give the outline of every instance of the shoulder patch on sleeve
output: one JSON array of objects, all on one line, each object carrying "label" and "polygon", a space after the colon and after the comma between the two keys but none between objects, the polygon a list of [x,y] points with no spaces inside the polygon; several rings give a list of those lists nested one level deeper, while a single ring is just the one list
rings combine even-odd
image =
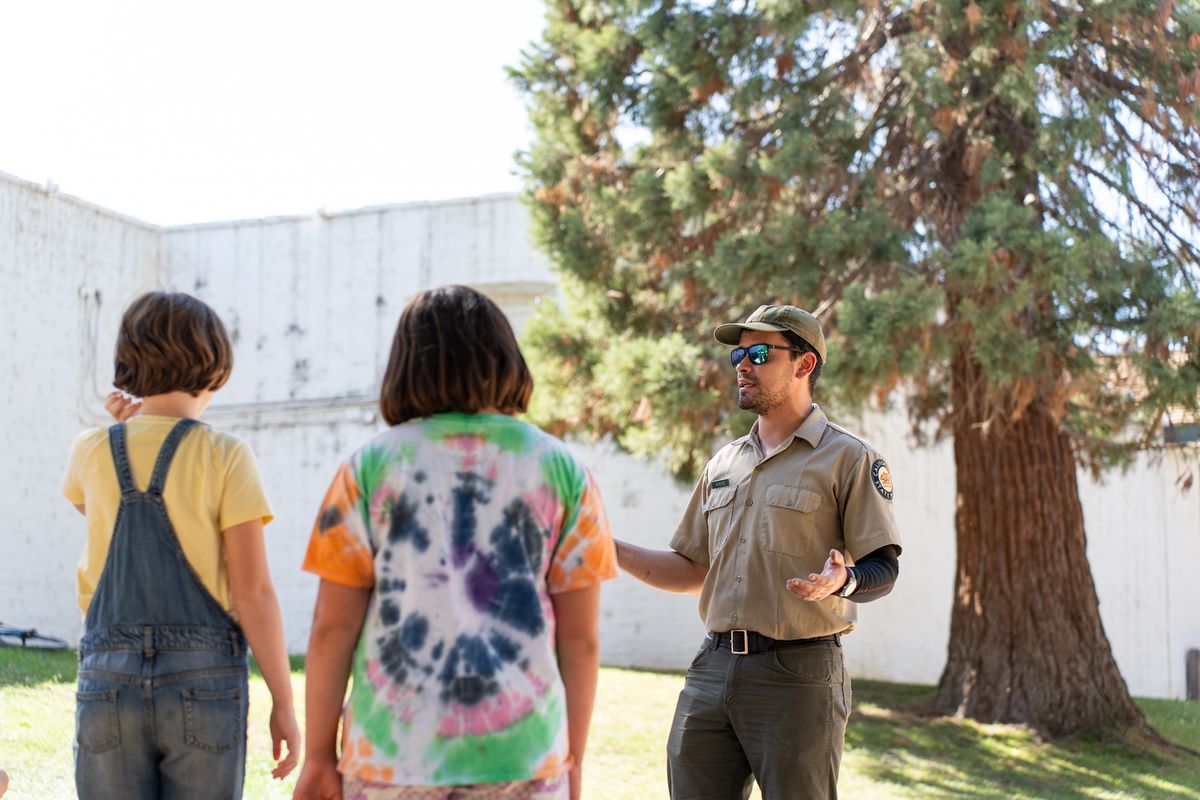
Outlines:
[{"label": "shoulder patch on sleeve", "polygon": [[893,500],[893,484],[890,473],[885,461],[881,457],[873,462],[871,470],[872,477],[875,487],[881,496],[888,500]]}]

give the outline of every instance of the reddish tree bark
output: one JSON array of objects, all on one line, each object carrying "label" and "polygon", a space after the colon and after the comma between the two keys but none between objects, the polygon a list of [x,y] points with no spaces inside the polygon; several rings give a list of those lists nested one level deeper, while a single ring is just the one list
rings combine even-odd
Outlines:
[{"label": "reddish tree bark", "polygon": [[1036,401],[1019,413],[997,409],[983,398],[980,367],[961,353],[954,362],[954,446],[957,475],[957,571],[948,656],[935,705],[939,713],[969,717],[984,722],[1024,722],[1051,736],[1098,730],[1118,735],[1148,729],[1117,668],[1099,614],[1098,600],[1086,552],[1086,540],[1071,443],[1056,420]]}]

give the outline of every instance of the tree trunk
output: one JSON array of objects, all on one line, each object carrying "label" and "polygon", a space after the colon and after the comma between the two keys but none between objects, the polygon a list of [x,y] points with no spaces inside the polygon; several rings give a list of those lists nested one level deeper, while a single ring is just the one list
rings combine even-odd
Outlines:
[{"label": "tree trunk", "polygon": [[937,712],[989,722],[1025,723],[1050,736],[1083,733],[1120,737],[1147,726],[1115,664],[1100,618],[1097,597],[1086,553],[1086,540],[1076,478],[1076,465],[1068,438],[1048,412],[1036,401],[1014,419],[985,399],[979,366],[961,352],[953,363],[954,440],[957,475],[957,567],[948,656],[935,703]]}]

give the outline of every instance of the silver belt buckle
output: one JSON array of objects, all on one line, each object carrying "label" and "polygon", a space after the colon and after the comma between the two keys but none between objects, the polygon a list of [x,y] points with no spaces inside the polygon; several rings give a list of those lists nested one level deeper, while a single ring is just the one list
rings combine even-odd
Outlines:
[{"label": "silver belt buckle", "polygon": [[[748,654],[748,631],[744,629],[738,629],[729,631],[731,653],[737,655],[744,655]],[[738,646],[738,638],[739,634],[741,638],[741,647]]]}]

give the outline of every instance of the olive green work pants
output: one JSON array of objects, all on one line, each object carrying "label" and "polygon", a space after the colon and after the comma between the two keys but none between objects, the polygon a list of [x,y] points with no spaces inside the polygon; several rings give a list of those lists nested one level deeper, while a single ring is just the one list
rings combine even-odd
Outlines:
[{"label": "olive green work pants", "polygon": [[835,800],[845,731],[851,704],[851,681],[844,668],[840,642],[828,640],[786,645],[760,653],[736,656],[727,647],[715,648],[711,634],[690,666],[678,701],[668,743],[668,783],[671,800],[746,800],[756,779],[764,800]]}]

